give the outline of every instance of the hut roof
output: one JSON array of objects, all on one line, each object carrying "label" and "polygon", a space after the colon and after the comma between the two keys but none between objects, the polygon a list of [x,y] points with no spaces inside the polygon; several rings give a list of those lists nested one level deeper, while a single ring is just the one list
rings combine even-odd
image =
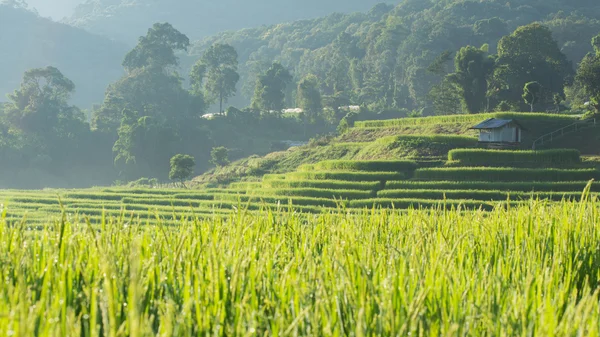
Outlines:
[{"label": "hut roof", "polygon": [[517,125],[522,129],[524,128],[515,120],[513,119],[501,119],[491,118],[486,120],[475,126],[471,127],[471,129],[497,129],[513,123]]}]

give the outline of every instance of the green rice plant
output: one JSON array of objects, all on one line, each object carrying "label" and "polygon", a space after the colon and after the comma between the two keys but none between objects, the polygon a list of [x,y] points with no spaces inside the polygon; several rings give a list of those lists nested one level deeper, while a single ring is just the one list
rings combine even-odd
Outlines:
[{"label": "green rice plant", "polygon": [[263,181],[275,180],[279,180],[286,179],[286,175],[284,174],[265,174],[263,177]]},{"label": "green rice plant", "polygon": [[533,198],[537,198],[546,200],[561,201],[562,199],[573,200],[578,200],[581,196],[581,192],[514,192],[487,190],[421,190],[410,189],[406,190],[384,190],[377,193],[377,198],[391,199],[395,198],[404,199],[429,199],[440,200],[447,199],[496,201],[515,200],[527,200]]},{"label": "green rice plant", "polygon": [[478,145],[478,139],[474,137],[463,136],[457,135],[443,135],[399,135],[379,138],[375,143],[381,143],[388,144],[400,142],[417,143],[417,144],[422,143],[428,144],[437,143],[446,144],[447,146],[460,147],[470,147]]},{"label": "green rice plant", "polygon": [[[5,212],[0,217],[0,336],[236,336],[240,335],[347,336],[598,336],[600,269],[600,202],[584,193],[583,201],[551,203],[543,201],[484,203],[461,201],[393,200],[351,201],[362,209],[351,215],[343,208],[312,215],[299,213],[285,207],[252,211],[242,209],[221,215],[195,216],[189,212],[174,213],[134,212],[125,217],[117,211],[87,217],[77,214],[48,215],[46,223],[9,220]],[[373,206],[404,202],[408,211],[372,210]]]},{"label": "green rice plant", "polygon": [[297,171],[310,172],[315,170],[315,165],[313,164],[302,164],[304,165],[300,165],[297,169]]},{"label": "green rice plant", "polygon": [[486,114],[461,115],[424,117],[416,118],[407,118],[387,120],[361,121],[355,121],[354,128],[371,128],[394,127],[421,125],[456,123],[477,123],[491,118],[506,119],[514,119],[526,121],[534,120],[537,121],[551,121],[572,123],[579,119],[575,116],[539,113],[488,113]]},{"label": "green rice plant", "polygon": [[286,174],[286,179],[290,180],[294,180],[298,179],[303,180],[333,180],[357,182],[398,180],[402,179],[406,176],[402,173],[396,172],[368,172],[336,171],[320,171],[318,172],[293,172]]},{"label": "green rice plant", "polygon": [[353,182],[334,180],[268,180],[263,182],[262,187],[269,189],[276,189],[280,188],[284,189],[295,188],[308,188],[329,189],[358,190],[365,190],[370,191],[379,189],[381,185],[380,182]]},{"label": "green rice plant", "polygon": [[538,151],[520,151],[500,150],[478,149],[454,149],[449,152],[448,156],[448,160],[452,161],[456,161],[460,164],[467,165],[484,166],[492,164],[501,164],[508,165],[516,163],[533,163],[542,166],[560,165],[569,164],[577,164],[581,163],[581,155],[579,151],[574,149],[557,149]]},{"label": "green rice plant", "polygon": [[385,172],[413,172],[418,166],[415,161],[403,160],[391,161],[393,160],[383,161],[374,161],[334,160],[329,161],[323,161],[316,164],[309,170],[303,170],[306,171],[311,171],[315,170],[320,171],[362,171]]},{"label": "green rice plant", "polygon": [[285,189],[279,188],[281,189],[260,189],[252,191],[252,195],[269,196],[295,196],[315,198],[344,199],[358,199],[371,198],[377,196],[375,191],[354,190],[332,189],[304,188],[291,188]]},{"label": "green rice plant", "polygon": [[299,206],[319,206],[336,208],[339,204],[343,202],[342,200],[336,200],[329,198],[298,197],[275,196],[249,195],[234,195],[225,194],[221,195],[215,195],[215,200],[219,201],[240,202],[244,204],[259,204],[263,203],[270,204],[277,204]]},{"label": "green rice plant", "polygon": [[[469,181],[393,181],[386,183],[385,190],[405,190],[409,189],[424,190],[430,189],[437,190],[494,190],[505,191],[528,192],[534,191],[545,192],[575,192],[582,191],[589,182],[584,181],[562,182],[503,182]],[[590,186],[591,192],[600,192],[600,182],[593,182]]]},{"label": "green rice plant", "polygon": [[497,168],[475,167],[460,167],[456,168],[429,168],[416,170],[413,177],[418,180],[466,181],[495,181],[514,182],[531,181],[550,182],[591,180],[600,178],[600,172],[595,169],[579,169],[575,170],[561,169],[536,169],[514,168]]},{"label": "green rice plant", "polygon": [[442,199],[428,199],[406,198],[376,198],[374,199],[354,200],[350,202],[350,207],[355,208],[366,208],[371,209],[376,208],[411,209],[426,209],[437,208],[452,209],[461,208],[467,210],[484,210],[489,211],[500,206],[505,206],[508,204],[515,206],[520,204],[517,202],[498,202],[478,200]]},{"label": "green rice plant", "polygon": [[232,189],[245,190],[259,188],[263,185],[262,184],[261,182],[239,182],[235,183],[231,183],[228,187]]}]

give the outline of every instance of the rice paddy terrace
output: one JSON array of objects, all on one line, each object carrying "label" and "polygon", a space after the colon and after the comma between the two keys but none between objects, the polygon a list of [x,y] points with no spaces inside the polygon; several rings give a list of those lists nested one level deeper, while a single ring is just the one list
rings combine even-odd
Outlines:
[{"label": "rice paddy terrace", "polygon": [[[240,210],[247,212],[257,212],[263,209],[287,209],[291,207],[297,212],[316,213],[339,211],[353,212],[367,209],[392,208],[399,209],[437,207],[460,207],[464,209],[491,209],[500,205],[527,203],[533,198],[551,201],[578,200],[589,181],[600,179],[596,161],[581,156],[577,149],[550,149],[537,151],[519,150],[491,150],[478,148],[477,139],[467,126],[487,116],[463,116],[360,122],[345,134],[326,144],[298,149],[277,154],[279,161],[273,164],[273,156],[257,159],[271,164],[271,170],[255,170],[260,178],[249,181],[235,182],[221,188],[181,189],[151,189],[99,188],[83,190],[54,190],[32,191],[0,190],[1,207],[4,218],[14,222],[41,223],[64,214],[80,221],[100,222],[103,217],[117,217],[151,224],[157,222],[176,223],[184,219],[229,215]],[[575,121],[577,117],[537,114],[519,114],[519,121],[532,131],[525,140],[524,148],[536,135]],[[595,195],[600,192],[600,185],[593,184],[590,191]],[[286,169],[279,173],[276,167],[285,165]],[[303,154],[304,161],[295,160],[299,154]],[[305,153],[320,153],[317,158]]]}]

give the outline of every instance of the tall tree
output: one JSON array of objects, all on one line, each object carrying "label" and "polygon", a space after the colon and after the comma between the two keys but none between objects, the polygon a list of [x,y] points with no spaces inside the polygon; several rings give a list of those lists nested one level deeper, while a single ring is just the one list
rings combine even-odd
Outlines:
[{"label": "tall tree", "polygon": [[105,100],[102,106],[94,111],[93,118],[93,126],[101,131],[114,134],[121,124],[121,112],[126,108],[141,116],[150,116],[161,122],[178,123],[184,122],[192,116],[200,116],[204,108],[202,102],[192,105],[192,99],[187,91],[183,88],[181,79],[174,69],[179,63],[176,51],[186,51],[189,44],[189,39],[167,23],[157,23],[150,28],[145,36],[140,37],[139,42],[126,56],[123,64],[127,73],[115,83],[110,85],[106,91]]},{"label": "tall tree", "polygon": [[[238,55],[236,51],[232,46],[225,44],[215,44],[210,47],[194,67],[197,71],[200,70],[203,75],[201,78],[197,77],[195,80],[196,86],[200,83],[204,82],[204,89],[208,99],[212,102],[219,102],[219,112],[223,113],[223,103],[235,94],[236,90],[236,86],[240,78],[238,71]],[[198,82],[199,79],[203,80]]]},{"label": "tall tree", "polygon": [[176,66],[178,63],[178,59],[174,52],[179,51],[186,51],[190,43],[188,37],[177,30],[169,23],[155,23],[148,31],[146,35],[139,38],[137,46],[126,55],[122,65],[129,71],[147,66],[156,67],[162,69],[169,66]]},{"label": "tall tree", "polygon": [[74,83],[63,75],[57,68],[50,67],[29,70],[24,75],[22,83],[19,89],[9,96],[10,101],[4,108],[7,121],[11,127],[22,132],[30,144],[37,148],[38,154],[45,154],[55,159],[67,156],[68,149],[74,149],[78,144],[78,137],[89,131],[89,126],[84,120],[84,115],[77,107],[69,105],[68,101],[75,88]]},{"label": "tall tree", "polygon": [[551,97],[554,93],[564,95],[564,85],[572,75],[572,67],[566,56],[562,53],[548,28],[538,23],[533,23],[518,28],[510,35],[503,37],[498,44],[498,66],[494,75],[506,84],[499,94],[501,99],[516,103],[521,102],[522,88],[529,82],[537,82],[549,92]]},{"label": "tall tree", "polygon": [[471,46],[467,46],[460,49],[455,58],[455,72],[447,76],[448,81],[455,84],[459,91],[463,108],[469,113],[477,113],[483,111],[486,107],[488,87],[488,78],[492,73],[494,69],[494,58],[487,55],[485,48],[479,49]]},{"label": "tall tree", "polygon": [[596,112],[600,112],[600,34],[592,39],[592,45],[594,48],[594,52],[587,54],[578,67],[574,87],[580,88],[580,94],[585,100],[589,100],[589,102]]},{"label": "tall tree", "polygon": [[264,75],[259,76],[256,84],[254,96],[252,102],[252,107],[255,109],[267,111],[281,111],[285,106],[285,93],[287,85],[291,83],[293,79],[289,71],[276,61]]},{"label": "tall tree", "polygon": [[302,79],[298,85],[297,99],[297,103],[298,107],[302,109],[304,113],[310,121],[314,121],[315,119],[322,110],[322,98],[321,94],[319,90],[319,86],[317,77],[313,75],[308,75]]}]

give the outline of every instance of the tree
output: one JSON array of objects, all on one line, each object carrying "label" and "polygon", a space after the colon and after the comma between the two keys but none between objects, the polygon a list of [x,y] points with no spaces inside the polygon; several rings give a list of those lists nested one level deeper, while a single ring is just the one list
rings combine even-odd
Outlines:
[{"label": "tree", "polygon": [[238,55],[236,51],[232,46],[225,44],[215,44],[208,49],[194,67],[193,72],[192,85],[198,87],[202,87],[202,83],[208,99],[212,102],[219,102],[219,112],[223,113],[223,103],[235,94],[236,90],[236,86],[240,78],[238,71]]},{"label": "tree", "polygon": [[266,111],[281,111],[285,106],[285,91],[288,84],[292,82],[293,79],[289,71],[276,61],[264,75],[259,76],[255,88],[254,96],[252,100],[252,106],[254,109]]},{"label": "tree", "polygon": [[182,185],[185,186],[184,180],[189,179],[192,175],[196,164],[194,158],[189,155],[177,154],[170,159],[170,166],[169,179],[174,180],[179,180]]},{"label": "tree", "polygon": [[469,113],[478,113],[486,109],[487,96],[488,90],[488,78],[492,73],[494,69],[494,61],[493,57],[487,55],[485,48],[479,49],[471,46],[467,46],[460,49],[455,58],[455,72],[446,77],[448,81],[457,86],[463,107]]},{"label": "tree", "polygon": [[592,40],[592,45],[594,48],[594,52],[586,55],[578,67],[575,79],[574,87],[579,89],[580,95],[587,99],[596,112],[600,112],[600,34]]},{"label": "tree", "polygon": [[522,97],[526,104],[530,105],[530,112],[534,112],[534,105],[542,100],[543,92],[543,87],[539,83],[534,81],[535,82],[529,82],[525,84]]},{"label": "tree", "polygon": [[225,166],[225,165],[229,164],[228,153],[230,151],[226,148],[222,146],[218,147],[216,147],[212,149],[211,154],[211,163],[219,167]]},{"label": "tree", "polygon": [[433,105],[434,113],[436,115],[441,115],[458,114],[462,112],[461,105],[461,91],[457,85],[445,78],[442,82],[433,86],[428,96]]},{"label": "tree", "polygon": [[121,175],[128,180],[134,180],[140,177],[166,177],[169,171],[168,161],[176,152],[175,147],[179,148],[179,138],[175,130],[171,125],[163,123],[150,116],[140,116],[136,113],[130,110],[124,109],[122,115],[122,120],[121,125],[118,130],[118,138],[113,147],[113,151],[115,156],[114,163],[119,170]]},{"label": "tree", "polygon": [[148,66],[163,69],[169,66],[176,66],[178,63],[178,59],[175,54],[176,51],[186,51],[190,43],[188,37],[181,33],[168,23],[156,23],[150,28],[145,36],[140,37],[137,46],[126,55],[122,65],[129,71]]},{"label": "tree", "polygon": [[170,68],[177,66],[179,62],[176,52],[187,50],[189,39],[167,23],[162,24],[156,23],[145,36],[140,37],[139,42],[126,56],[123,64],[127,73],[120,79],[107,88],[103,105],[99,108],[94,110],[92,119],[94,127],[103,132],[115,134],[121,124],[121,112],[125,109],[133,111],[140,117],[149,116],[162,123],[177,125],[189,123],[189,119],[198,118],[205,112],[205,106],[203,96],[198,97],[193,89],[189,92],[183,88],[180,76]]},{"label": "tree", "polygon": [[302,109],[307,118],[313,122],[316,117],[322,110],[322,97],[320,93],[318,83],[318,79],[313,75],[308,75],[302,79],[298,85],[297,99],[297,103],[298,107]]},{"label": "tree", "polygon": [[22,139],[35,149],[38,155],[46,155],[58,162],[72,159],[79,154],[73,150],[78,148],[84,135],[90,131],[89,126],[85,121],[83,113],[77,107],[69,105],[68,101],[75,88],[74,83],[62,74],[57,68],[51,67],[31,69],[25,73],[20,88],[8,96],[10,101],[4,108],[6,121],[13,130],[18,130],[24,138]]},{"label": "tree", "polygon": [[533,23],[518,28],[510,35],[503,37],[498,44],[498,64],[494,76],[505,84],[504,89],[499,92],[500,99],[510,101],[515,103],[522,102],[521,96],[521,90],[528,82],[538,82],[551,96],[555,93],[564,94],[564,85],[572,74],[572,67],[566,56],[562,53],[548,28],[538,23]]}]

